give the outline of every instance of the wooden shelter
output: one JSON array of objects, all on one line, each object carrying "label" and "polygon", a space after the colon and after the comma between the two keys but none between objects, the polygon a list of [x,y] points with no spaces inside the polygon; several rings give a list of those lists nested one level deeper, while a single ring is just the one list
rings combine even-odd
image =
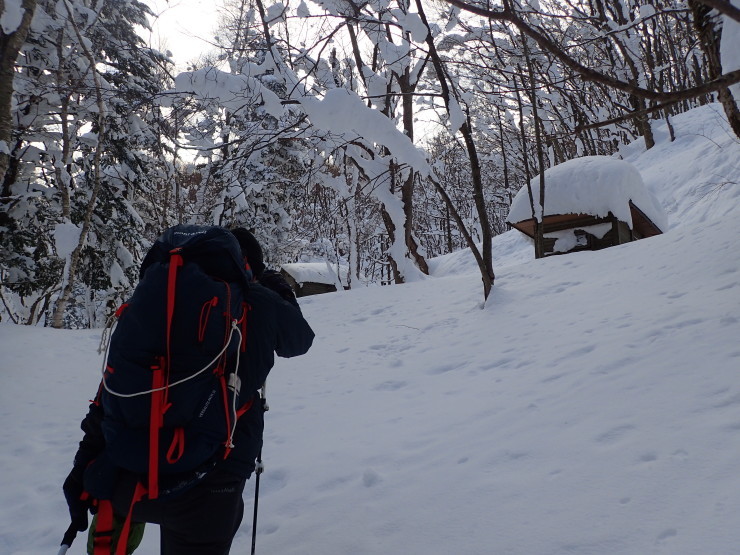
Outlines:
[{"label": "wooden shelter", "polygon": [[[597,250],[660,234],[663,232],[633,203],[629,200],[629,207],[632,217],[633,224],[632,228],[625,222],[620,220],[610,212],[604,217],[580,213],[547,215],[543,219],[543,232],[545,236],[544,245],[545,255],[558,254],[583,250]],[[516,229],[534,239],[535,232],[534,218],[518,222],[510,223],[511,227]],[[573,240],[567,242],[568,246],[565,250],[556,249],[556,243],[568,237],[568,233],[572,234]]]},{"label": "wooden shelter", "polygon": [[[539,177],[531,181],[531,191],[537,217],[543,227],[545,256],[585,250],[597,250],[660,234],[668,221],[662,208],[648,192],[637,169],[625,161],[605,156],[590,156],[571,160],[547,170],[545,174],[545,199],[544,216],[539,205]],[[517,194],[512,202],[506,223],[534,240],[535,234],[535,223],[529,189],[525,186]]]},{"label": "wooden shelter", "polygon": [[[297,297],[301,297],[332,292],[336,292],[339,280],[334,269],[324,262],[318,263],[302,263],[284,264],[281,268],[280,272],[293,289]],[[342,268],[343,272],[347,268]]]}]

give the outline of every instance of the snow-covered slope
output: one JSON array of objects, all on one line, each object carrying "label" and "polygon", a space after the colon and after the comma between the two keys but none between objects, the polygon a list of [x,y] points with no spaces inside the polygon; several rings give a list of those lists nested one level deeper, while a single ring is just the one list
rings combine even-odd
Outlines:
[{"label": "snow-covered slope", "polygon": [[[491,554],[553,555],[732,554],[740,544],[740,440],[740,256],[738,248],[740,144],[728,134],[711,106],[675,118],[677,142],[661,141],[650,153],[633,144],[623,152],[668,211],[671,229],[664,235],[607,250],[534,260],[531,246],[515,231],[495,238],[496,284],[492,297],[482,309],[482,287],[469,253],[461,252],[433,261],[434,278],[402,286],[354,290],[302,300],[303,309],[318,335],[310,354],[278,363],[269,380],[265,459],[257,542],[257,553],[344,555],[353,554]],[[0,553],[19,554],[53,553],[68,523],[61,487],[80,436],[78,424],[97,385],[100,361],[94,351],[100,334],[95,331],[61,331],[0,325],[0,405],[1,409]],[[232,553],[248,553],[251,533],[247,516]],[[158,532],[151,526],[141,548],[142,554],[157,553]],[[251,513],[252,485],[247,485],[247,514]],[[84,553],[80,538],[69,553]]]}]

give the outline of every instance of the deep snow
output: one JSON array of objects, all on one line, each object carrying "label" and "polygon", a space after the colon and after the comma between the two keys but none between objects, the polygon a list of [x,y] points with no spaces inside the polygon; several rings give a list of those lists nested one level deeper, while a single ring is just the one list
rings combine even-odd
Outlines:
[{"label": "deep snow", "polygon": [[[740,142],[730,134],[717,106],[707,106],[674,119],[679,140],[669,144],[665,130],[659,130],[657,147],[646,153],[638,141],[622,151],[668,213],[670,229],[664,235],[605,250],[533,260],[533,249],[518,231],[494,239],[496,282],[493,296],[482,309],[482,287],[472,257],[464,251],[431,261],[434,277],[403,286],[367,288],[304,299],[301,306],[318,335],[312,351],[304,357],[279,361],[269,380],[265,457],[257,541],[257,553],[344,555],[389,553],[566,555],[571,554],[728,554],[740,552],[740,250],[738,246],[740,208]],[[1,324],[0,328],[1,506],[0,553],[18,554],[54,553],[68,522],[61,487],[80,437],[78,425],[99,382],[98,331],[62,331]],[[247,484],[247,515],[232,553],[249,553],[252,484]],[[140,553],[157,553],[157,527],[148,527]],[[83,553],[83,539],[78,539],[69,554]]]}]

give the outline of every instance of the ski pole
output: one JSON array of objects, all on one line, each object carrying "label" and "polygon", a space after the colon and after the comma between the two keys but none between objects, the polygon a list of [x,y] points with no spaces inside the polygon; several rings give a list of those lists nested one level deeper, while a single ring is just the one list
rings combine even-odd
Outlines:
[{"label": "ski pole", "polygon": [[256,532],[258,509],[260,476],[264,469],[261,458],[261,448],[257,459],[257,463],[255,467],[255,489],[254,508],[252,532],[251,555],[255,555],[256,545]]},{"label": "ski pole", "polygon": [[58,550],[58,555],[64,555],[71,546],[77,534],[77,529],[74,523],[72,523],[64,534],[59,551]]},{"label": "ski pole", "polygon": [[[252,530],[252,534],[251,555],[255,555],[256,545],[256,534],[258,510],[260,477],[262,472],[264,471],[264,466],[262,460],[262,447],[260,447],[256,460],[255,471],[255,489],[254,508]],[[262,386],[260,394],[263,413],[269,411],[269,406],[266,399],[266,383]]]}]

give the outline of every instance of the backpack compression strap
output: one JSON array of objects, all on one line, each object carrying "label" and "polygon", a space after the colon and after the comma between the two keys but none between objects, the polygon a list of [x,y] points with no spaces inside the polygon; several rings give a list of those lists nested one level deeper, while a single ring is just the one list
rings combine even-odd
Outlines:
[{"label": "backpack compression strap", "polygon": [[149,477],[148,486],[150,499],[158,498],[159,451],[159,444],[160,430],[163,425],[164,413],[168,407],[165,404],[166,393],[165,370],[166,363],[163,357],[160,357],[159,362],[152,367],[152,383],[151,402],[150,423],[149,446]]},{"label": "backpack compression strap", "polygon": [[116,555],[126,555],[132,520],[132,516],[134,505],[143,498],[146,493],[146,490],[144,486],[141,482],[137,482],[137,485],[124,523],[117,543]]},{"label": "backpack compression strap", "polygon": [[148,495],[150,500],[158,497],[159,457],[159,434],[164,422],[164,413],[169,409],[168,396],[169,380],[171,360],[171,337],[176,299],[177,276],[178,270],[184,263],[180,247],[170,251],[170,261],[168,273],[166,328],[166,357],[160,359],[158,363],[153,366],[150,423],[149,452],[149,464]]}]

